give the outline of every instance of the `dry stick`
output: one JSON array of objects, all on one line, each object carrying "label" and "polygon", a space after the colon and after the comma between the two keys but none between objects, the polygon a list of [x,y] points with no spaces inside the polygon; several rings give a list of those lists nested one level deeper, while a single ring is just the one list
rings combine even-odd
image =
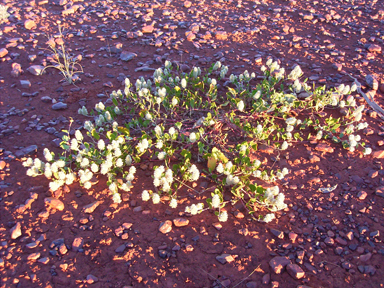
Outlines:
[{"label": "dry stick", "polygon": [[216,278],[208,272],[203,269],[201,269],[201,270],[211,277],[213,277],[211,278],[219,282],[219,284],[223,286],[224,287],[228,287],[222,283],[218,278]]},{"label": "dry stick", "polygon": [[354,79],[354,82],[357,86],[357,90],[364,98],[368,104],[374,111],[378,113],[379,117],[383,120],[384,120],[384,110],[371,98],[370,100],[369,98],[361,89],[361,83],[355,78],[348,74],[350,78]]},{"label": "dry stick", "polygon": [[255,272],[256,272],[256,271],[261,265],[260,263],[250,274],[237,284],[231,288],[234,288],[241,284],[242,283],[247,279]]}]

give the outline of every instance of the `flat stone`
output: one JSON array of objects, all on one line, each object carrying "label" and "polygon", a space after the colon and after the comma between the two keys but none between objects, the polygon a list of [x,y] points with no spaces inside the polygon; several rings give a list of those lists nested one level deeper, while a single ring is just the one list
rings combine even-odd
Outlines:
[{"label": "flat stone", "polygon": [[267,285],[270,283],[271,277],[269,273],[268,273],[264,275],[263,274],[262,280],[262,284]]},{"label": "flat stone", "polygon": [[0,58],[3,58],[4,57],[8,54],[8,50],[5,48],[1,48],[0,51]]},{"label": "flat stone", "polygon": [[27,71],[33,75],[37,76],[41,75],[41,74],[45,67],[40,65],[33,65],[28,68],[27,67]]},{"label": "flat stone", "polygon": [[77,252],[80,250],[78,249],[82,249],[84,243],[84,239],[81,237],[76,237],[73,242],[72,245],[72,251]]},{"label": "flat stone", "polygon": [[378,91],[379,84],[378,80],[372,75],[370,74],[368,74],[365,79],[366,82],[369,87],[376,91],[377,89]]},{"label": "flat stone", "polygon": [[36,28],[37,26],[37,25],[33,20],[29,19],[24,22],[24,26],[27,30],[31,30]]},{"label": "flat stone", "polygon": [[384,186],[379,186],[381,187],[377,187],[375,193],[377,196],[384,197]]},{"label": "flat stone", "polygon": [[234,260],[235,262],[235,258],[232,255],[228,254],[222,254],[218,256],[216,256],[216,260],[220,262],[220,263],[224,265],[224,264],[233,262]]},{"label": "flat stone", "polygon": [[357,196],[359,200],[363,200],[368,196],[367,192],[363,191],[359,191],[357,195]]},{"label": "flat stone", "polygon": [[168,220],[165,221],[160,223],[159,227],[159,231],[164,234],[165,234],[169,233],[172,229],[172,221]]},{"label": "flat stone", "polygon": [[88,276],[87,274],[87,278],[86,280],[88,284],[90,284],[94,283],[98,281],[98,277],[95,276],[91,274],[89,274]]},{"label": "flat stone", "polygon": [[11,239],[16,239],[22,235],[21,226],[20,222],[17,222],[15,226],[12,227],[10,231],[11,235]]},{"label": "flat stone", "polygon": [[377,151],[373,151],[372,154],[371,154],[373,158],[379,159],[383,159],[384,157],[384,150],[379,150]]},{"label": "flat stone", "polygon": [[115,250],[116,253],[120,253],[124,252],[124,251],[126,248],[126,244],[123,244],[121,245],[117,248]]},{"label": "flat stone", "polygon": [[304,277],[305,276],[305,272],[303,270],[299,265],[295,264],[288,264],[286,268],[289,275],[295,279],[300,279]]},{"label": "flat stone", "polygon": [[315,148],[315,150],[322,152],[331,153],[335,152],[334,151],[334,149],[330,146],[327,144],[323,143],[319,143]]},{"label": "flat stone", "polygon": [[29,255],[28,254],[27,260],[38,260],[36,259],[40,258],[40,253],[38,252],[34,253],[33,253]]},{"label": "flat stone", "polygon": [[269,261],[269,264],[274,273],[279,274],[282,272],[285,267],[286,266],[292,262],[286,257],[281,256],[277,256],[275,257]]},{"label": "flat stone", "polygon": [[31,154],[33,152],[37,152],[38,147],[36,146],[38,145],[31,145],[29,146],[24,148],[20,150],[15,152],[16,157],[20,158],[27,155]]},{"label": "flat stone", "polygon": [[31,87],[31,84],[29,80],[20,80],[20,84],[22,88],[27,89]]},{"label": "flat stone", "polygon": [[120,59],[123,61],[129,61],[137,57],[137,54],[133,53],[134,52],[123,51],[120,55]]},{"label": "flat stone", "polygon": [[270,232],[275,236],[280,239],[284,239],[284,232],[274,229],[270,229]]},{"label": "flat stone", "polygon": [[44,201],[50,208],[55,209],[61,211],[63,211],[65,207],[64,208],[64,203],[60,200],[52,197],[48,197],[44,199]]},{"label": "flat stone", "polygon": [[142,27],[142,33],[145,33],[150,34],[148,33],[153,33],[154,29],[155,28],[151,25],[146,25]]},{"label": "flat stone", "polygon": [[52,107],[53,110],[63,110],[67,108],[69,106],[65,103],[61,102],[56,102],[58,103],[53,104]]},{"label": "flat stone", "polygon": [[370,252],[369,253],[362,255],[359,257],[359,260],[363,262],[366,262],[371,259],[372,255]]},{"label": "flat stone", "polygon": [[93,202],[83,207],[82,211],[85,213],[93,213],[94,211],[101,203],[100,201],[96,201],[94,202]]},{"label": "flat stone", "polygon": [[364,47],[371,53],[380,53],[382,50],[381,46],[380,46],[376,44],[368,44]]},{"label": "flat stone", "polygon": [[184,218],[177,218],[173,220],[173,222],[176,227],[180,227],[187,226],[189,224],[189,220]]}]

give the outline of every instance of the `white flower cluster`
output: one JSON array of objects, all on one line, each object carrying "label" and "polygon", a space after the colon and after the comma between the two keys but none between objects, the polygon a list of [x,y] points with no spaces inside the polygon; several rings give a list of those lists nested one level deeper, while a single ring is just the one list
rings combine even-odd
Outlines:
[{"label": "white flower cluster", "polygon": [[221,203],[221,199],[219,195],[218,194],[214,194],[212,198],[212,208],[220,208]]},{"label": "white flower cluster", "polygon": [[227,211],[223,210],[225,211],[221,211],[218,216],[218,218],[220,222],[226,222],[228,219],[228,215]]},{"label": "white flower cluster", "polygon": [[361,139],[360,135],[357,135],[351,134],[348,136],[349,146],[350,146],[349,149],[350,152],[354,152],[356,147],[358,144],[358,143]]},{"label": "white flower cluster", "polygon": [[362,105],[355,109],[355,112],[354,110],[353,114],[355,121],[360,121],[362,118],[362,111],[363,111],[365,107],[366,106]]},{"label": "white flower cluster", "polygon": [[197,141],[197,134],[195,132],[191,132],[189,136],[189,140],[192,144],[193,143]]},{"label": "white flower cluster", "polygon": [[192,204],[191,206],[187,206],[185,209],[185,213],[190,213],[192,215],[198,215],[196,214],[201,213],[204,208],[204,204],[203,203],[200,203],[196,204]]},{"label": "white flower cluster", "polygon": [[240,181],[240,180],[238,176],[234,176],[231,174],[229,174],[226,179],[226,185],[231,186],[237,185]]},{"label": "white flower cluster", "polygon": [[285,209],[288,205],[284,203],[285,197],[284,193],[279,193],[279,186],[275,186],[271,188],[267,188],[264,194],[264,204],[266,204],[272,212],[273,212]]},{"label": "white flower cluster", "polygon": [[[154,204],[159,204],[161,200],[160,195],[158,193],[154,193],[150,190],[151,191],[145,190],[143,190],[142,195],[142,200],[144,201],[148,201],[152,198],[153,205]],[[176,206],[174,206],[174,203],[171,204],[176,208],[177,204],[177,200],[176,202]],[[176,200],[174,199],[171,200],[172,203],[172,200]]]},{"label": "white flower cluster", "polygon": [[303,75],[303,73],[300,66],[298,65],[297,64],[288,76],[287,78],[291,80],[296,80]]},{"label": "white flower cluster", "polygon": [[268,223],[275,219],[275,214],[271,213],[267,214],[266,214],[263,220],[265,223]]},{"label": "white flower cluster", "polygon": [[149,147],[149,143],[147,139],[145,138],[143,139],[138,143],[136,147],[137,149],[140,153],[144,153],[148,148]]},{"label": "white flower cluster", "polygon": [[11,15],[7,12],[8,7],[4,5],[1,5],[0,3],[0,23],[5,20],[9,18],[8,17]]},{"label": "white flower cluster", "polygon": [[240,100],[237,104],[237,108],[239,111],[243,111],[245,107],[245,105],[243,101],[244,100]]},{"label": "white flower cluster", "polygon": [[199,179],[200,175],[200,173],[196,165],[194,164],[192,164],[188,169],[186,175],[185,173],[186,180],[191,181],[197,181]]},{"label": "white flower cluster", "polygon": [[226,75],[228,71],[228,66],[222,66],[221,69],[220,74],[220,78],[224,78]]},{"label": "white flower cluster", "polygon": [[170,169],[164,169],[166,168],[162,165],[161,165],[154,170],[154,179],[153,183],[155,187],[161,187],[161,189],[165,192],[169,192],[171,189],[171,185],[173,182],[173,171]]},{"label": "white flower cluster", "polygon": [[78,114],[85,116],[88,116],[88,112],[86,107],[85,106],[81,106],[83,107],[78,109]]},{"label": "white flower cluster", "polygon": [[201,71],[200,67],[194,67],[192,71],[192,77],[195,78],[196,78],[201,75]]}]

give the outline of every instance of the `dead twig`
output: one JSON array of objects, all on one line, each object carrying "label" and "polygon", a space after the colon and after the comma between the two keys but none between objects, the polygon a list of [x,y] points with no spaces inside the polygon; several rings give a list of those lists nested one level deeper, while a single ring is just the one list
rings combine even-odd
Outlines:
[{"label": "dead twig", "polygon": [[357,90],[364,98],[368,104],[379,116],[383,121],[384,119],[384,111],[373,99],[369,99],[369,98],[361,89],[361,83],[355,78],[348,74],[350,78],[352,78],[357,86]]}]

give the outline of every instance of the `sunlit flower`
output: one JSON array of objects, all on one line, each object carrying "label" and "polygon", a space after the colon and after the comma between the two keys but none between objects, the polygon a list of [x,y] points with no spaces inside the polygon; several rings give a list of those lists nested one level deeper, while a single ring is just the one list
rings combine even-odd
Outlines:
[{"label": "sunlit flower", "polygon": [[270,213],[266,215],[265,216],[263,220],[265,223],[268,223],[275,219],[275,214],[271,213]]},{"label": "sunlit flower", "polygon": [[170,205],[170,207],[174,209],[178,207],[177,206],[178,204],[176,199],[174,198],[172,198],[169,205]]},{"label": "sunlit flower", "polygon": [[150,195],[148,191],[147,190],[143,190],[142,195],[142,200],[144,201],[148,201],[150,199]]},{"label": "sunlit flower", "polygon": [[223,211],[219,214],[218,218],[220,222],[226,222],[228,219],[228,213],[225,211]]},{"label": "sunlit flower", "polygon": [[221,200],[219,195],[218,194],[214,194],[212,198],[212,207],[215,208],[219,208],[221,203]]},{"label": "sunlit flower", "polygon": [[160,198],[159,194],[155,193],[153,193],[152,198],[152,200],[153,204],[157,204],[160,203]]}]

